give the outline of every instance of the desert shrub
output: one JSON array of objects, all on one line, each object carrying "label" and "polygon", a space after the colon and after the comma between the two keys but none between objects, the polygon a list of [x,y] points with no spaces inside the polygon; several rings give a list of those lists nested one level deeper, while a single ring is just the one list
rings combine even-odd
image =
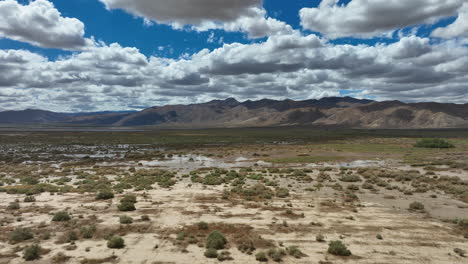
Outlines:
[{"label": "desert shrub", "polygon": [[286,253],[283,249],[270,249],[268,252],[268,256],[270,256],[271,257],[273,261],[277,262],[281,262],[283,257],[287,254]]},{"label": "desert shrub", "polygon": [[227,242],[227,240],[223,234],[218,231],[215,230],[209,234],[206,240],[206,248],[221,249],[223,249],[225,246]]},{"label": "desert shrub", "polygon": [[185,239],[187,234],[184,232],[179,232],[176,237],[177,240],[183,240]]},{"label": "desert shrub", "polygon": [[69,212],[64,211],[60,211],[56,213],[55,213],[53,217],[52,221],[57,222],[69,221],[71,218],[69,214],[67,213]]},{"label": "desert shrub", "polygon": [[339,178],[340,181],[347,182],[357,182],[361,181],[361,179],[358,175],[352,174],[350,175],[344,175]]},{"label": "desert shrub", "polygon": [[128,202],[122,202],[118,205],[118,209],[121,211],[134,211],[136,210],[135,205],[134,203]]},{"label": "desert shrub", "polygon": [[123,238],[119,236],[113,236],[108,240],[107,245],[108,248],[116,249],[120,249],[125,247],[125,243]]},{"label": "desert shrub", "polygon": [[29,195],[24,198],[24,202],[30,203],[31,202],[35,202],[36,200],[34,196],[30,195]]},{"label": "desert shrub", "polygon": [[15,243],[21,242],[35,238],[32,232],[29,228],[23,228],[19,227],[15,229],[15,230],[11,232],[10,236],[10,240]]},{"label": "desert shrub", "polygon": [[262,262],[267,262],[268,260],[267,256],[265,252],[261,251],[262,252],[258,252],[255,256],[256,260]]},{"label": "desert shrub", "polygon": [[209,174],[203,178],[203,184],[208,185],[220,185],[224,183],[225,182],[224,178],[217,174]]},{"label": "desert shrub", "polygon": [[121,216],[120,216],[119,220],[120,224],[132,224],[133,222],[133,218],[129,216],[123,215]]},{"label": "desert shrub", "polygon": [[414,147],[423,148],[454,148],[455,146],[451,143],[446,140],[442,139],[436,139],[422,139],[417,142],[414,146]]},{"label": "desert shrub", "polygon": [[141,217],[141,221],[150,221],[150,217],[147,215],[142,215]]},{"label": "desert shrub", "polygon": [[79,239],[77,233],[75,231],[71,231],[67,233],[66,236],[66,242],[69,242],[67,243],[78,240]]},{"label": "desert shrub", "polygon": [[114,198],[114,193],[112,191],[108,190],[101,190],[103,191],[99,191],[96,195],[96,199],[99,200],[106,200]]},{"label": "desert shrub", "polygon": [[276,196],[280,198],[284,198],[289,196],[289,190],[285,188],[277,188],[276,191]]},{"label": "desert shrub", "polygon": [[325,241],[325,237],[321,234],[317,234],[319,235],[316,235],[316,241],[319,242],[324,242]]},{"label": "desert shrub", "polygon": [[348,250],[346,246],[340,241],[331,241],[329,245],[328,252],[329,253],[333,255],[342,256],[349,256],[352,254],[350,250]]},{"label": "desert shrub", "polygon": [[80,228],[80,233],[83,238],[88,239],[92,238],[93,237],[96,230],[96,227],[93,225],[89,226],[84,226]]},{"label": "desert shrub", "polygon": [[243,188],[240,186],[235,186],[237,187],[231,189],[231,193],[233,194],[237,194],[244,198],[244,199],[251,200],[260,199],[258,200],[265,199],[271,199],[274,195],[273,191],[269,188],[261,184],[257,184],[253,186],[248,188]]},{"label": "desert shrub", "polygon": [[377,234],[376,237],[378,240],[383,240],[383,236],[381,234]]},{"label": "desert shrub", "polygon": [[421,211],[425,209],[423,208],[425,208],[423,204],[419,202],[413,202],[409,205],[409,209],[412,210],[417,211]]},{"label": "desert shrub", "polygon": [[58,253],[52,257],[52,263],[56,264],[63,263],[67,263],[68,261],[71,257],[64,254],[65,253],[60,252]]},{"label": "desert shrub", "polygon": [[359,186],[358,186],[354,184],[351,184],[347,186],[347,189],[353,191],[358,191],[359,190]]},{"label": "desert shrub", "polygon": [[218,261],[234,260],[233,259],[229,251],[223,251],[219,253],[217,257]]},{"label": "desert shrub", "polygon": [[137,199],[135,195],[126,195],[119,201],[122,203],[135,203],[133,204],[137,203]]},{"label": "desert shrub", "polygon": [[289,255],[294,257],[296,258],[300,258],[305,256],[305,254],[296,246],[291,246],[287,248],[287,251]]},{"label": "desert shrub", "polygon": [[7,209],[12,210],[16,210],[20,209],[20,204],[17,202],[11,202],[7,207]]},{"label": "desert shrub", "polygon": [[208,248],[205,252],[205,254],[204,252],[205,257],[210,258],[217,258],[218,256],[217,250],[213,248]]},{"label": "desert shrub", "polygon": [[27,260],[25,261],[30,261],[39,259],[40,257],[41,248],[38,244],[34,244],[25,248],[23,252],[23,259]]},{"label": "desert shrub", "polygon": [[208,223],[201,221],[202,222],[198,222],[197,225],[200,230],[207,230],[209,228]]}]

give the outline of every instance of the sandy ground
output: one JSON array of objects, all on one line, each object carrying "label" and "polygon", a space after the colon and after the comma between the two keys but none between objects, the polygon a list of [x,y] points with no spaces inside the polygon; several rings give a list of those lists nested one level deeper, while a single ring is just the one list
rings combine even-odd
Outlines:
[{"label": "sandy ground", "polygon": [[[343,204],[333,192],[325,190],[319,193],[291,193],[291,197],[283,199],[275,198],[266,206],[261,203],[244,201],[232,201],[220,199],[223,187],[207,187],[197,184],[190,187],[186,182],[180,182],[170,189],[158,189],[147,192],[145,198],[141,198],[141,192],[136,212],[125,213],[137,220],[142,214],[148,214],[152,221],[147,223],[135,222],[133,226],[144,225],[144,232],[130,232],[124,236],[126,245],[125,249],[108,249],[104,239],[94,239],[75,241],[76,248],[66,250],[69,243],[57,244],[55,239],[61,234],[58,230],[50,240],[41,243],[42,247],[51,250],[39,260],[29,263],[50,263],[53,256],[60,252],[72,258],[65,263],[79,263],[84,259],[102,259],[116,255],[115,263],[217,263],[217,260],[208,259],[203,256],[204,249],[196,245],[189,245],[184,252],[174,243],[175,234],[167,231],[198,223],[196,222],[241,224],[250,226],[265,239],[272,240],[275,245],[281,244],[285,247],[293,245],[297,246],[308,256],[298,259],[289,256],[284,258],[283,263],[328,263],[406,263],[468,263],[468,259],[461,257],[454,253],[455,248],[467,249],[467,239],[457,232],[452,224],[442,222],[430,216],[431,213],[412,213],[404,209],[404,202],[399,202],[401,208],[395,207],[385,199],[375,199],[380,196],[363,193],[359,195],[362,199],[361,205],[355,209]],[[51,213],[39,213],[34,209],[49,208],[52,213],[59,210],[68,210],[76,219],[80,214],[86,218],[90,215],[98,216],[94,221],[99,228],[119,228],[118,216],[123,214],[116,209],[117,196],[113,201],[97,202],[92,195],[67,194],[55,195],[44,193],[36,197],[37,201],[28,205],[32,212],[22,214],[23,221],[10,223],[8,227],[21,226],[37,226],[44,222],[52,231],[61,229],[62,223],[51,223]],[[327,253],[328,243],[318,242],[314,239],[318,233],[325,235],[327,241],[342,240],[353,253],[352,257],[336,257]],[[14,252],[17,245],[12,245],[5,241],[0,241],[0,263],[16,264],[26,262],[19,257],[7,258]],[[255,256],[242,253],[233,245],[229,244],[228,249],[234,259],[225,263],[255,263]],[[8,204],[21,196],[0,193],[1,204]],[[282,214],[287,208],[305,216],[293,219]],[[467,209],[456,209],[452,199],[451,205],[459,218],[467,216]],[[438,200],[430,206],[437,209],[438,203],[444,204],[450,201]],[[382,234],[383,240],[377,240],[376,234]],[[2,208],[3,219],[9,217]],[[283,221],[287,221],[288,228],[284,228]]]}]

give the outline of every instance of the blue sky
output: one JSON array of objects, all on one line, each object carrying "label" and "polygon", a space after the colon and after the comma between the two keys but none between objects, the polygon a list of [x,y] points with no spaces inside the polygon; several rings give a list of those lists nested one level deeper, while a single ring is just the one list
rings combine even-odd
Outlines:
[{"label": "blue sky", "polygon": [[[86,37],[94,36],[97,40],[101,40],[107,43],[118,43],[123,46],[136,47],[144,54],[148,56],[153,55],[176,58],[185,53],[194,53],[205,48],[212,50],[222,46],[222,43],[215,42],[209,43],[207,41],[212,31],[218,39],[223,36],[224,43],[249,43],[261,41],[265,39],[249,39],[242,32],[226,32],[222,30],[217,30],[205,32],[199,32],[187,30],[174,30],[169,25],[154,24],[150,26],[145,26],[142,18],[138,18],[122,10],[113,10],[109,12],[102,3],[97,0],[76,0],[72,1],[50,0],[64,17],[73,17],[82,21],[86,26]],[[321,0],[291,0],[286,2],[282,0],[265,0],[263,4],[269,16],[290,24],[294,29],[301,30],[299,14],[299,10],[306,7],[317,7]],[[26,49],[34,51],[53,59],[61,55],[71,54],[71,52],[58,49],[42,49],[29,44],[3,38],[0,42],[0,49]],[[362,43],[373,45],[377,43],[390,43],[398,41],[398,38],[386,38],[378,37],[370,39],[358,39],[350,37],[334,40],[333,43],[346,43],[355,45]],[[420,28],[417,35],[422,36],[428,36],[434,28],[452,24],[455,18],[451,17],[440,21],[434,25],[425,26]],[[19,0],[18,3],[27,4],[30,0]],[[338,3],[346,5],[351,0],[345,0]],[[320,32],[303,31],[307,33],[314,33],[320,35]],[[166,47],[162,52],[159,47]]]},{"label": "blue sky", "polygon": [[[467,88],[463,73],[458,66],[467,58],[468,6],[463,0],[448,0],[444,3],[434,0],[395,1],[331,0],[262,0],[217,1],[227,4],[213,7],[213,0],[195,0],[193,6],[179,6],[183,1],[117,0],[36,0],[0,0],[0,41],[0,62],[9,74],[4,80],[0,80],[0,101],[2,109],[25,108],[33,106],[61,111],[122,110],[162,104],[199,102],[233,96],[240,100],[265,98],[286,99],[304,99],[328,96],[349,95],[380,100],[467,102]],[[7,59],[13,57],[22,58],[22,66],[14,65]]]}]

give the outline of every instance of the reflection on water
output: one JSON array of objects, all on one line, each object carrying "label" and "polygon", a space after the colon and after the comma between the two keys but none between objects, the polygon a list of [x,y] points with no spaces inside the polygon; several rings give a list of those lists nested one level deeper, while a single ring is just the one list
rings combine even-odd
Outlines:
[{"label": "reflection on water", "polygon": [[385,165],[386,162],[382,160],[358,160],[350,162],[330,163],[318,163],[320,164],[314,163],[310,164],[306,167],[320,167],[324,166],[335,167],[354,168],[367,167],[374,167],[381,166]]},{"label": "reflection on water", "polygon": [[[230,168],[238,168],[256,166],[271,166],[271,163],[265,162],[264,161],[250,160],[244,157],[239,157],[231,161],[226,161],[221,159],[208,157],[201,155],[190,154],[188,155],[183,155],[175,156],[168,157],[167,155],[165,159],[158,160],[144,161],[134,162],[144,167],[161,167],[175,169],[190,170],[194,170],[200,168],[209,168],[213,167],[229,169]],[[136,164],[128,163],[123,164],[121,163],[111,163],[105,162],[101,164],[105,166],[118,165],[128,165],[133,166]]]}]

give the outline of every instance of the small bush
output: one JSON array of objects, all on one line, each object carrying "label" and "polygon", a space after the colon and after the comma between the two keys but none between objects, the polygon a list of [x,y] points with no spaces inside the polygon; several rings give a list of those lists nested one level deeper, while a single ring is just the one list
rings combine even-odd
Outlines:
[{"label": "small bush", "polygon": [[442,139],[420,139],[414,146],[414,147],[421,148],[454,148],[455,146],[446,140]]},{"label": "small bush", "polygon": [[409,209],[411,210],[418,211],[423,211],[425,207],[424,206],[422,203],[418,202],[413,202],[409,205]]},{"label": "small bush", "polygon": [[67,243],[72,242],[78,240],[78,236],[76,232],[75,231],[71,231],[67,233],[66,236],[66,241]]},{"label": "small bush", "polygon": [[208,248],[205,252],[205,254],[204,252],[205,257],[210,258],[217,258],[218,256],[217,250],[213,248]]},{"label": "small bush", "polygon": [[93,237],[96,230],[96,228],[93,224],[92,226],[84,226],[80,228],[80,233],[83,238],[88,239],[92,238]]},{"label": "small bush", "polygon": [[233,260],[229,251],[221,251],[223,252],[219,253],[217,258],[219,262],[220,261]]},{"label": "small bush", "polygon": [[120,202],[123,203],[133,203],[133,204],[137,203],[137,199],[135,195],[125,195],[121,200]]},{"label": "small bush", "polygon": [[176,237],[177,240],[183,240],[185,239],[187,234],[184,232],[179,232]]},{"label": "small bush", "polygon": [[134,211],[136,210],[135,205],[134,203],[128,202],[122,202],[118,205],[118,209],[121,211]]},{"label": "small bush", "polygon": [[262,252],[258,252],[255,256],[257,261],[263,262],[267,262],[268,260],[267,256],[265,252],[261,251]]},{"label": "small bush", "polygon": [[96,199],[99,200],[108,200],[114,198],[114,193],[112,191],[108,190],[102,190],[104,191],[99,191],[96,195]]},{"label": "small bush", "polygon": [[108,241],[107,245],[109,249],[110,248],[115,249],[120,249],[125,247],[125,243],[123,238],[119,236],[112,236]]},{"label": "small bush", "polygon": [[325,241],[325,237],[321,234],[318,234],[316,237],[316,241],[319,242],[324,242]]},{"label": "small bush", "polygon": [[141,221],[150,221],[150,217],[147,215],[142,215],[141,217]]},{"label": "small bush", "polygon": [[28,197],[27,195],[24,199],[24,202],[28,203],[35,202],[36,200],[34,196],[30,195]]},{"label": "small bush", "polygon": [[23,252],[23,259],[27,260],[25,261],[30,261],[39,259],[40,257],[41,248],[38,244],[34,244],[25,248]]},{"label": "small bush", "polygon": [[34,237],[34,236],[30,229],[26,228],[24,228],[18,227],[20,228],[16,228],[10,235],[10,238],[12,242],[16,243],[21,242],[35,238]]},{"label": "small bush", "polygon": [[283,257],[287,254],[286,253],[283,249],[270,249],[268,252],[268,256],[270,256],[271,257],[273,261],[277,262],[281,262]]},{"label": "small bush", "polygon": [[284,198],[289,196],[289,190],[285,188],[277,188],[276,191],[276,196],[280,198]]},{"label": "small bush", "polygon": [[346,246],[340,241],[331,241],[329,245],[328,252],[329,253],[333,255],[342,256],[349,256],[352,254],[350,250],[348,250]]},{"label": "small bush", "polygon": [[132,224],[133,222],[133,218],[129,216],[123,215],[124,216],[120,216],[119,220],[120,224]]},{"label": "small bush", "polygon": [[296,246],[291,246],[287,248],[287,250],[288,254],[296,258],[300,258],[305,256],[305,254]]},{"label": "small bush", "polygon": [[223,249],[227,242],[227,241],[224,235],[218,231],[215,230],[208,235],[206,242],[206,248],[221,249]]},{"label": "small bush", "polygon": [[20,209],[20,204],[17,202],[11,202],[7,207],[7,209],[12,210],[16,210]]},{"label": "small bush", "polygon": [[340,181],[347,182],[357,182],[361,181],[361,178],[357,175],[352,174],[350,175],[344,175],[339,178]]},{"label": "small bush", "polygon": [[202,222],[197,223],[198,228],[201,230],[207,230],[209,228],[208,223],[202,221]]},{"label": "small bush", "polygon": [[57,222],[69,221],[71,218],[69,214],[67,214],[69,213],[65,211],[61,211],[56,213],[55,213],[53,218],[52,221]]}]

